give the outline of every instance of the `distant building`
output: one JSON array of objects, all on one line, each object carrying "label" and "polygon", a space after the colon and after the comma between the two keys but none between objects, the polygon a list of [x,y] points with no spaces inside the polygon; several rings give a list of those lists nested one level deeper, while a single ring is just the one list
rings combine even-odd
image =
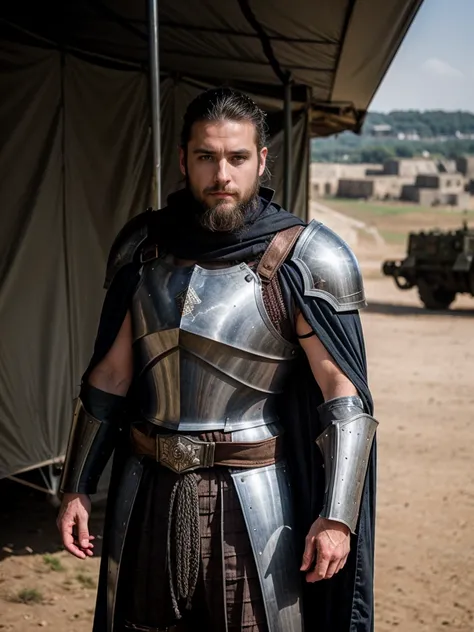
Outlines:
[{"label": "distant building", "polygon": [[434,175],[428,174],[422,174],[418,175],[415,181],[415,186],[419,188],[424,188],[437,189],[441,192],[454,193],[458,193],[464,191],[464,179],[461,173],[450,174],[448,173],[439,173]]},{"label": "distant building", "polygon": [[470,179],[474,179],[474,156],[461,156],[456,159],[456,165],[457,171],[464,175],[465,177]]},{"label": "distant building", "polygon": [[386,161],[383,166],[385,175],[396,175],[402,177],[411,177],[415,178],[418,174],[438,174],[438,169],[435,161],[430,159],[407,159],[390,159]]},{"label": "distant building", "polygon": [[[412,159],[389,159],[383,165],[334,163],[311,163],[311,197],[335,196],[354,199],[403,200],[427,206],[436,205],[449,205],[471,209],[471,191],[474,196],[474,158],[469,156],[456,161],[425,159],[420,158]],[[457,171],[460,167],[467,173],[473,172],[469,182],[463,172]]]},{"label": "distant building", "polygon": [[378,138],[382,138],[391,137],[393,134],[393,129],[391,125],[387,124],[373,124],[369,130],[370,135]]},{"label": "distant building", "polygon": [[436,160],[437,167],[439,172],[443,173],[456,174],[459,170],[457,167],[456,160],[451,160],[444,158],[440,158]]},{"label": "distant building", "polygon": [[345,198],[385,200],[392,200],[399,199],[404,186],[413,182],[412,178],[403,178],[395,176],[385,176],[366,177],[365,179],[340,179],[337,191],[337,196]]},{"label": "distant building", "polygon": [[331,196],[335,196],[337,193],[340,178],[357,178],[364,179],[367,169],[376,167],[382,169],[381,165],[366,164],[326,163],[312,163],[310,168],[311,188],[310,194],[314,198]]},{"label": "distant building", "polygon": [[451,206],[461,208],[471,208],[471,197],[469,193],[464,191],[457,193],[442,192],[438,189],[430,188],[422,188],[412,185],[403,187],[401,199],[407,201],[419,204],[422,206]]},{"label": "distant building", "polygon": [[416,141],[420,140],[420,136],[417,131],[414,131],[406,133],[400,131],[397,135],[397,139],[400,140]]},{"label": "distant building", "polygon": [[413,185],[408,185],[403,187],[401,195],[402,200],[418,203],[424,206],[444,205],[448,205],[466,208],[470,206],[470,195],[465,190],[465,181],[461,173],[456,173],[452,174],[446,173],[440,173],[436,175],[419,175]]}]

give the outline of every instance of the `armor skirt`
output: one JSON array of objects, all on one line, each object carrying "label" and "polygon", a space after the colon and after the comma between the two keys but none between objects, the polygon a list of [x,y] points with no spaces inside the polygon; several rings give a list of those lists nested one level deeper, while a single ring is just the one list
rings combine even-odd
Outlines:
[{"label": "armor skirt", "polygon": [[[201,629],[211,632],[267,632],[266,616],[255,562],[240,505],[233,482],[227,468],[215,468],[186,475],[195,477],[198,495],[200,542],[200,564],[197,584],[189,610],[181,600],[178,607],[183,618],[177,619],[172,605],[167,559],[170,496],[179,475],[151,460],[147,461],[129,525],[119,579],[117,604],[122,613],[118,620],[127,621],[126,630],[142,630],[152,632],[170,629],[185,632]],[[230,439],[229,434],[214,432],[198,436],[202,440],[226,441]]]}]

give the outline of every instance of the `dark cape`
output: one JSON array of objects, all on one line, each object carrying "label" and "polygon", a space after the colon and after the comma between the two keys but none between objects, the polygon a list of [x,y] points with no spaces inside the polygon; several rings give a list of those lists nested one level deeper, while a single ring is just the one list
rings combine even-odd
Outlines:
[{"label": "dark cape", "polygon": [[[250,262],[262,255],[276,231],[305,223],[272,202],[272,191],[261,188],[258,207],[248,214],[244,228],[236,234],[209,233],[200,227],[192,200],[186,191],[177,192],[168,198],[168,206],[159,212],[147,214],[150,238],[163,250],[183,259],[205,261]],[[305,628],[306,632],[370,632],[374,629],[373,596],[376,449],[374,444],[365,483],[356,536],[352,535],[350,555],[344,569],[331,579],[304,586],[304,606]],[[295,509],[302,555],[305,536],[322,507],[324,492],[324,473],[321,456],[314,439],[321,433],[317,409],[324,399],[303,354],[281,399],[282,419],[287,439],[288,454],[295,496]],[[367,381],[366,357],[360,320],[357,312],[337,314],[327,302],[317,298],[304,296],[300,270],[288,259],[277,272],[286,305],[296,305],[338,365],[356,387],[367,413],[373,414],[373,405]],[[119,270],[106,294],[93,355],[82,381],[108,352],[119,330],[139,279],[140,262],[128,263]],[[127,446],[116,449],[109,491],[94,631],[105,630],[107,561],[107,531],[114,497]]]}]

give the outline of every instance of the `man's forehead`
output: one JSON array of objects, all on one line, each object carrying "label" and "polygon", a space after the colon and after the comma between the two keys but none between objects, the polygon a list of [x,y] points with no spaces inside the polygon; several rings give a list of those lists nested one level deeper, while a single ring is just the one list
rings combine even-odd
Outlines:
[{"label": "man's forehead", "polygon": [[234,144],[250,147],[256,145],[256,134],[255,127],[250,121],[233,121],[225,120],[223,121],[199,121],[193,124],[190,140],[190,143],[196,143],[200,145],[204,142],[213,144],[218,143]]}]

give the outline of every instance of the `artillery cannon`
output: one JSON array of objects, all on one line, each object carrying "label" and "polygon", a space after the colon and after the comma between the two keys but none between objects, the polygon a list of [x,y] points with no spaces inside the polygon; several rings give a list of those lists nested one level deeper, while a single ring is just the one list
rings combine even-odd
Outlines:
[{"label": "artillery cannon", "polygon": [[461,229],[454,231],[443,231],[437,229],[427,232],[410,233],[408,237],[407,256],[402,260],[388,260],[383,263],[382,270],[384,275],[393,277],[396,284],[401,290],[407,290],[417,286],[420,299],[426,308],[432,310],[449,308],[458,293],[468,293],[474,296],[474,229],[469,228],[465,220]]}]

